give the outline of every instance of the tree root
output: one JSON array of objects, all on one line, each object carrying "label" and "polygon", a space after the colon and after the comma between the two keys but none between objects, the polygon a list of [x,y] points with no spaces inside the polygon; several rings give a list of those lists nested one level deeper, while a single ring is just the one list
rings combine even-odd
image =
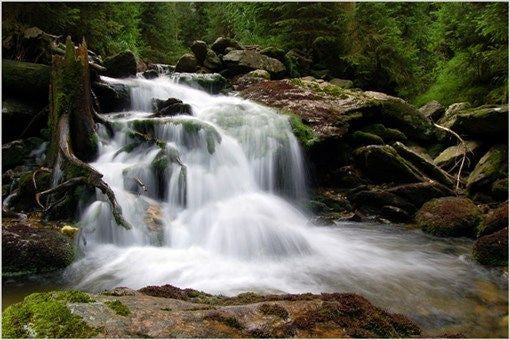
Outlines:
[{"label": "tree root", "polygon": [[[435,123],[434,122],[434,126],[451,134],[457,138],[464,149],[464,153],[462,157],[458,172],[456,178],[456,190],[459,190],[461,181],[461,174],[467,157],[468,149],[466,145],[464,140],[454,131],[450,129]],[[457,164],[456,162],[455,167]]]}]

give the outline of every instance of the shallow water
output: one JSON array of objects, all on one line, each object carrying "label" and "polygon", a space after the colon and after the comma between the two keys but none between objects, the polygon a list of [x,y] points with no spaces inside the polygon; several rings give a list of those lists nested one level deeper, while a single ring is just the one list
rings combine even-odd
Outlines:
[{"label": "shallow water", "polygon": [[[325,227],[310,225],[311,216],[299,206],[306,198],[306,173],[299,145],[286,118],[270,109],[236,97],[216,96],[175,83],[169,78],[161,77],[153,80],[137,79],[118,80],[105,78],[106,81],[124,83],[131,88],[132,111],[105,116],[114,124],[115,136],[109,136],[102,128],[100,154],[92,165],[105,175],[104,179],[114,190],[126,218],[134,227],[127,231],[114,224],[107,201],[98,192],[97,200],[81,210],[79,243],[82,254],[64,273],[62,284],[94,292],[123,285],[135,289],[150,285],[170,284],[183,288],[192,288],[215,294],[234,295],[245,291],[294,293],[347,292],[359,293],[383,308],[408,315],[431,334],[459,332],[467,336],[507,336],[507,327],[502,319],[507,313],[508,274],[488,270],[474,263],[470,255],[473,241],[465,239],[441,239],[428,236],[419,231],[392,226],[346,223]],[[138,145],[129,152],[118,152],[135,141],[129,130],[146,120],[157,125],[149,133],[164,143],[167,154],[173,161],[159,178],[150,165],[161,150],[153,143]],[[166,99],[175,96],[193,107],[193,117],[150,118],[152,98]]]}]

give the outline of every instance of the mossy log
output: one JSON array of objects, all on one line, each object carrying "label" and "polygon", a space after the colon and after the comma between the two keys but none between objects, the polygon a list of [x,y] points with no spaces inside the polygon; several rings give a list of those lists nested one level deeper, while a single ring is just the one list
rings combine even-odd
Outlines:
[{"label": "mossy log", "polygon": [[[116,222],[127,229],[131,228],[130,224],[123,218],[122,212],[113,192],[102,179],[102,174],[97,171],[85,162],[91,160],[96,156],[98,149],[98,138],[95,130],[94,115],[92,107],[89,67],[86,43],[84,42],[76,48],[69,37],[66,43],[66,53],[64,57],[58,56],[53,56],[51,76],[49,127],[51,132],[51,142],[48,152],[47,161],[53,168],[53,177],[60,182],[55,186],[36,194],[37,203],[47,212],[51,208],[59,206],[65,201],[76,201],[81,197],[69,197],[70,193],[69,188],[74,186],[81,185],[100,189],[110,202],[112,208],[112,212]],[[41,196],[48,196],[50,201],[45,207],[41,202]],[[57,194],[65,192],[64,198],[59,201],[54,198]]]},{"label": "mossy log", "polygon": [[4,93],[12,96],[21,97],[25,99],[39,99],[45,101],[48,97],[48,93],[50,78],[50,67],[46,65],[2,59],[2,81]]}]

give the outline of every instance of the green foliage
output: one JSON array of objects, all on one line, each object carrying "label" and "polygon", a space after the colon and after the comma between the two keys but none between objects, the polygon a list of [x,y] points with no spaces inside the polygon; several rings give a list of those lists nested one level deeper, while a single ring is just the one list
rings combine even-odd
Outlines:
[{"label": "green foliage", "polygon": [[88,294],[76,291],[52,291],[54,292],[32,294],[28,296],[21,302],[10,306],[3,312],[2,319],[2,336],[8,338],[34,337],[67,338],[86,338],[95,336],[99,331],[87,325],[82,318],[72,313],[66,305],[68,303],[89,303],[94,301]]},{"label": "green foliage", "polygon": [[119,300],[115,300],[113,301],[107,301],[104,303],[118,315],[125,316],[126,316],[130,314],[130,312],[129,308],[120,301]]}]

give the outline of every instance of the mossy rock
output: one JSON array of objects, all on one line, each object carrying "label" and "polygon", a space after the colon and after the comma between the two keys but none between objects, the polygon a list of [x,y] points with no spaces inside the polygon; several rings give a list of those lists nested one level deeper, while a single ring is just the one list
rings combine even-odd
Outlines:
[{"label": "mossy rock", "polygon": [[299,140],[300,144],[307,148],[314,146],[319,140],[316,134],[310,127],[303,123],[300,117],[290,112],[286,111],[281,112],[289,117],[289,122],[291,126],[293,132],[297,139]]},{"label": "mossy rock", "polygon": [[479,238],[475,243],[473,249],[473,256],[481,264],[493,266],[508,266],[508,227],[507,227],[494,233]]},{"label": "mossy rock", "polygon": [[365,174],[372,180],[379,183],[390,182],[405,183],[420,182],[424,180],[424,178],[420,172],[413,165],[398,154],[393,147],[386,145],[381,146],[377,145],[372,145],[359,148],[354,151],[354,155],[358,165],[359,165]]},{"label": "mossy rock", "polygon": [[47,102],[49,93],[50,73],[50,67],[47,65],[2,59],[2,79],[3,95],[10,94],[17,97],[35,99]]},{"label": "mossy rock", "polygon": [[462,157],[467,153],[467,157],[472,161],[472,155],[480,149],[481,143],[474,141],[465,141],[464,145],[461,144],[449,147],[441,151],[441,153],[434,158],[434,163],[438,166],[446,168],[453,167],[461,157]]},{"label": "mossy rock", "polygon": [[508,178],[508,145],[496,145],[491,148],[479,161],[467,179],[467,187],[470,193],[481,191],[484,192],[490,192],[493,182],[501,178]]},{"label": "mossy rock", "polygon": [[285,59],[285,50],[275,47],[271,46],[261,50],[260,53],[269,57],[277,59],[283,62]]},{"label": "mossy rock", "polygon": [[406,135],[397,129],[385,127],[383,124],[373,124],[369,126],[362,129],[362,131],[376,135],[380,137],[386,143],[390,143],[399,141],[402,142],[408,141]]},{"label": "mossy rock", "polygon": [[19,165],[23,165],[31,162],[30,155],[32,151],[40,147],[44,141],[37,137],[31,137],[26,139],[20,140],[15,140],[8,143],[2,145],[2,167],[3,171],[13,168]]},{"label": "mossy rock", "polygon": [[368,132],[360,131],[355,131],[351,136],[352,139],[355,144],[360,145],[383,145],[385,144],[383,140],[380,136]]},{"label": "mossy rock", "polygon": [[463,197],[444,197],[431,200],[423,205],[416,215],[415,219],[419,227],[425,232],[436,236],[447,237],[459,237],[463,236],[470,237],[474,237],[479,227],[483,220],[483,216],[481,211],[470,199]]},{"label": "mossy rock", "polygon": [[107,301],[104,303],[118,315],[124,316],[128,316],[130,313],[130,311],[128,307],[120,301],[118,300],[115,300],[111,301]]},{"label": "mossy rock", "polygon": [[26,297],[22,302],[9,306],[2,314],[2,336],[5,338],[26,338],[30,337],[59,338],[88,338],[96,336],[100,331],[90,326],[79,316],[72,314],[70,310],[67,306],[68,303],[89,303],[94,301],[87,293],[75,291],[52,291],[54,292],[32,294]]},{"label": "mossy rock", "polygon": [[131,51],[127,50],[116,55],[105,59],[104,64],[107,69],[106,74],[108,76],[118,78],[127,77],[136,75],[136,59],[134,55]]},{"label": "mossy rock", "polygon": [[191,73],[174,73],[172,76],[178,83],[201,89],[208,92],[208,93],[215,94],[223,93],[227,92],[231,89],[231,85],[229,81],[219,73],[209,73],[205,74]]},{"label": "mossy rock", "polygon": [[509,226],[508,213],[508,202],[505,202],[495,209],[489,211],[485,217],[485,221],[480,227],[477,234],[477,238],[491,234]]},{"label": "mossy rock", "polygon": [[476,108],[463,110],[449,117],[444,123],[445,126],[450,128],[460,134],[477,138],[486,138],[492,140],[499,137],[507,138],[508,134],[508,105],[495,106],[491,105],[487,105]]},{"label": "mossy rock", "polygon": [[508,187],[509,185],[508,178],[505,178],[497,180],[492,184],[491,190],[491,193],[494,198],[498,200],[501,200],[508,199]]}]

